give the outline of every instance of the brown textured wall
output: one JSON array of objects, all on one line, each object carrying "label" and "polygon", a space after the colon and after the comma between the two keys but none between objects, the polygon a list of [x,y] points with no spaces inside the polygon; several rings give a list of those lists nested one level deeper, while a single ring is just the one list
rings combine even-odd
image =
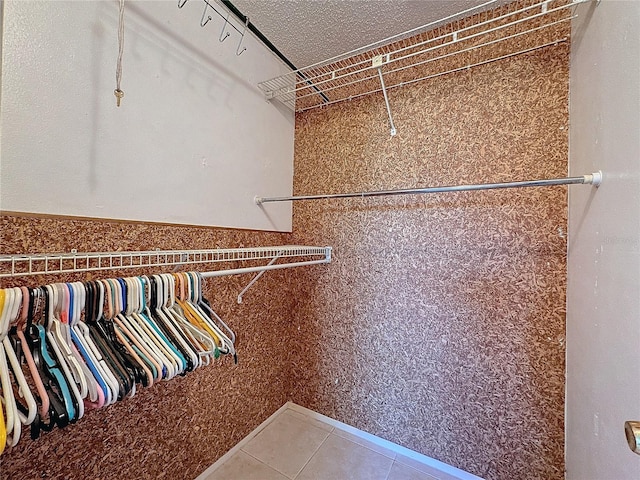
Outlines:
[{"label": "brown textured wall", "polygon": [[[566,187],[557,187],[375,199],[327,200],[294,204],[294,235],[297,243],[326,244],[335,247],[331,268],[298,274],[293,344],[294,402],[489,479],[563,479],[564,339],[566,264]],[[566,176],[568,148],[568,43],[390,91],[390,99],[398,134],[390,138],[383,98],[376,95],[297,115],[294,189],[296,194],[331,193],[422,186],[505,181]]]},{"label": "brown textured wall", "polygon": [[[291,306],[286,293],[286,272],[274,271],[267,274],[247,293],[241,306],[235,303],[236,296],[252,276],[248,275],[207,280],[205,296],[236,333],[240,364],[234,367],[232,358],[224,358],[184,376],[140,390],[135,397],[97,411],[90,411],[75,425],[45,433],[37,441],[30,441],[26,432],[17,447],[0,455],[0,480],[21,480],[40,478],[73,479],[193,479],[288,400],[290,387],[287,378],[290,360],[286,350],[277,348],[288,326]],[[71,251],[72,247],[82,251],[213,248],[290,244],[290,235],[260,232],[186,227],[27,218],[0,216],[0,251],[5,254]],[[83,280],[83,275],[76,276],[1,280],[0,286],[34,285],[61,280]],[[92,274],[97,278],[117,276],[119,272]],[[123,273],[130,275],[141,274],[141,268]]]}]

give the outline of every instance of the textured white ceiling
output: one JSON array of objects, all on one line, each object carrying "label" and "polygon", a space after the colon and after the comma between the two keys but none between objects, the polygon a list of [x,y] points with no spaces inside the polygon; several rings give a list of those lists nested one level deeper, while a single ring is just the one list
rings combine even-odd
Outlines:
[{"label": "textured white ceiling", "polygon": [[234,4],[296,67],[300,68],[384,39],[486,2],[486,0],[232,0]]}]

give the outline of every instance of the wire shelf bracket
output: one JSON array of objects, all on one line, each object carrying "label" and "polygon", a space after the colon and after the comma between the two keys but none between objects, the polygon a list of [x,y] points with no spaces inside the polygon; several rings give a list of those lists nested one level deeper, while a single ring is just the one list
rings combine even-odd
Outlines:
[{"label": "wire shelf bracket", "polygon": [[[394,124],[389,101],[386,88],[382,71],[383,60],[383,56],[378,56],[373,58],[372,65],[373,67],[377,68],[380,80],[382,90],[388,115],[390,128],[390,134],[392,137],[396,135],[397,131]],[[389,58],[387,55],[387,62]]]}]

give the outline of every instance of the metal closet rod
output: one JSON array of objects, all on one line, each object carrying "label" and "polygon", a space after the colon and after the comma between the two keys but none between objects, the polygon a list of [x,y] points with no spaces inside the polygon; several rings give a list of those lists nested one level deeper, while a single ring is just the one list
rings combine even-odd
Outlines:
[{"label": "metal closet rod", "polygon": [[272,202],[311,200],[342,198],[358,198],[399,195],[416,194],[425,194],[451,192],[470,191],[513,188],[550,186],[576,184],[588,184],[597,187],[602,183],[602,172],[598,171],[591,174],[575,177],[536,180],[512,182],[479,184],[446,186],[406,189],[387,190],[353,193],[329,194],[296,196],[276,197],[255,197],[254,202],[259,205]]}]

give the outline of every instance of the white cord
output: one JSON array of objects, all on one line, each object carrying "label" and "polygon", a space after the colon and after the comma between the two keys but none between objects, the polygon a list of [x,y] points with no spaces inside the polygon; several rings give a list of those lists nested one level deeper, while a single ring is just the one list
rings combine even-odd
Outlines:
[{"label": "white cord", "polygon": [[122,67],[122,61],[124,46],[124,0],[120,0],[119,13],[118,38],[119,47],[116,70],[116,90],[114,90],[114,94],[117,99],[117,105],[119,108],[121,99],[124,95],[124,93],[121,89]]}]

